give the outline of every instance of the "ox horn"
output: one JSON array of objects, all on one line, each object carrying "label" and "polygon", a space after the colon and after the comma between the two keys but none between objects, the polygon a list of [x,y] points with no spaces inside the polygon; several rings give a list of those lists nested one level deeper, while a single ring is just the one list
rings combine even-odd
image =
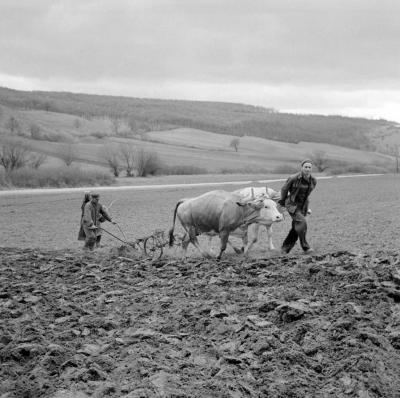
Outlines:
[{"label": "ox horn", "polygon": [[255,198],[253,186],[251,189],[251,198],[254,199]]}]

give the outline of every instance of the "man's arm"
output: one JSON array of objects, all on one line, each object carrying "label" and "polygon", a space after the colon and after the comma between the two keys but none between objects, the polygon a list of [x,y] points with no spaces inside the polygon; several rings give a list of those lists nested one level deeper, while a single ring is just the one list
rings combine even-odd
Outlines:
[{"label": "man's arm", "polygon": [[109,214],[103,206],[100,207],[100,212],[104,218],[108,221],[113,223],[111,216]]},{"label": "man's arm", "polygon": [[[310,194],[305,201],[303,209],[303,212],[305,216],[311,214],[311,210],[309,208],[310,199],[309,198]],[[313,184],[313,188],[314,190],[317,182],[315,178],[311,176]]]},{"label": "man's arm", "polygon": [[284,185],[282,186],[280,196],[281,196],[279,201],[278,202],[281,206],[285,206],[285,201],[292,184],[292,180],[293,181],[291,177],[289,177],[286,181]]}]

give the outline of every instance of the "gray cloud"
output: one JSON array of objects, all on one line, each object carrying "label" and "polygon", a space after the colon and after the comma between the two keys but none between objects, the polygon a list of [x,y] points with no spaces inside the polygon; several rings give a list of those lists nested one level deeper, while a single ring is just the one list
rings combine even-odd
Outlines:
[{"label": "gray cloud", "polygon": [[[0,75],[49,82],[75,82],[83,87],[100,82],[114,83],[116,87],[128,82],[149,87],[154,83],[155,91],[160,87],[189,87],[203,83],[212,96],[211,88],[232,85],[257,87],[279,87],[290,85],[293,92],[297,88],[317,88],[314,93],[325,90],[339,90],[345,92],[365,90],[400,90],[400,54],[399,50],[400,25],[397,21],[400,9],[400,3],[388,0],[310,1],[295,2],[290,0],[245,2],[232,0],[136,0],[66,1],[40,0],[22,3],[9,0],[0,4]],[[136,95],[133,88],[130,95]]]}]

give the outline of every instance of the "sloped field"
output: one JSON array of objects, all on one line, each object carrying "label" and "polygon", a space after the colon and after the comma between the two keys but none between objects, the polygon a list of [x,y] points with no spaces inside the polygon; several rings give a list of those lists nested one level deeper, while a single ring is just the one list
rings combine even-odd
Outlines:
[{"label": "sloped field", "polygon": [[300,159],[308,157],[315,151],[322,151],[331,159],[352,162],[384,164],[391,161],[389,157],[380,153],[363,151],[318,142],[307,142],[291,143],[250,136],[239,137],[231,135],[219,134],[187,128],[172,129],[174,130],[152,132],[148,133],[149,137],[156,140],[161,143],[166,143],[172,145],[214,151],[225,151],[232,152],[233,148],[229,145],[234,138],[239,139],[239,148],[238,153],[234,156],[248,156],[249,160],[262,159],[266,165],[269,162],[275,163],[284,160],[296,166]]},{"label": "sloped field", "polygon": [[196,259],[184,263],[169,258],[154,263],[128,256],[122,249],[83,256],[78,252],[4,249],[0,269],[0,309],[1,313],[0,356],[0,397],[11,397],[300,397],[398,397],[400,390],[400,252],[378,252],[368,255],[356,255],[349,252],[336,252],[310,257],[281,257],[247,260],[229,256],[220,262]]}]

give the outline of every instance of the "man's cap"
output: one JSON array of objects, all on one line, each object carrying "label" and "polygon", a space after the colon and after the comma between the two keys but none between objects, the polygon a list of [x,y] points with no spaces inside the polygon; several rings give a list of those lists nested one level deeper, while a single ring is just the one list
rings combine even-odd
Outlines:
[{"label": "man's cap", "polygon": [[314,164],[313,163],[311,159],[305,159],[301,162],[301,166],[302,166],[306,163]]},{"label": "man's cap", "polygon": [[98,192],[94,191],[92,192],[90,192],[91,197],[94,198],[98,198],[100,195]]}]

